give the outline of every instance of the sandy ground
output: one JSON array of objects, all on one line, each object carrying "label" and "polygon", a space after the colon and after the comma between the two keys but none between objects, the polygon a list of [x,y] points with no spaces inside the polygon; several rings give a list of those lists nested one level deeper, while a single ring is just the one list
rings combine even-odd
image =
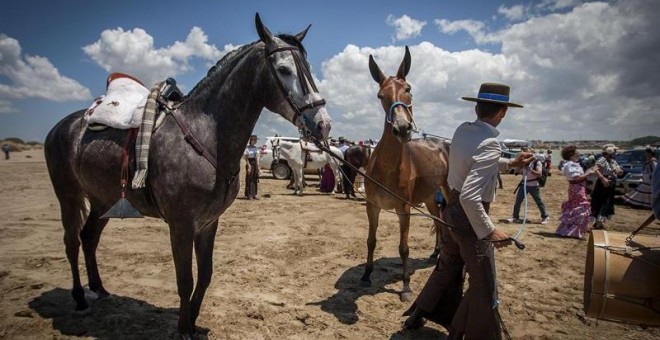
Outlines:
[{"label": "sandy ground", "polygon": [[[285,182],[271,179],[264,172],[259,188],[262,199],[258,201],[237,200],[223,216],[215,245],[213,280],[205,298],[198,324],[201,333],[211,339],[340,339],[419,339],[442,338],[447,334],[442,327],[428,323],[424,329],[408,332],[400,331],[403,311],[409,306],[399,300],[401,264],[398,255],[398,224],[394,215],[382,213],[372,288],[360,288],[359,283],[366,256],[367,220],[363,201],[323,195],[310,186],[305,197],[294,197],[285,188]],[[95,301],[90,314],[82,316],[72,313],[70,269],[64,253],[58,203],[52,190],[41,150],[13,153],[10,161],[0,160],[0,338],[60,339],[76,337],[108,339],[159,339],[175,337],[178,301],[167,225],[158,219],[112,220],[104,232],[98,252],[100,270],[106,288],[114,294],[111,298]],[[551,225],[541,225],[538,210],[532,205],[529,211],[530,223],[521,235],[528,248],[522,252],[512,247],[497,251],[497,259],[502,315],[509,330],[515,339],[658,339],[660,329],[595,320],[584,316],[582,309],[583,279],[587,241],[554,237],[561,203],[565,198],[567,183],[555,173],[542,193],[551,217]],[[411,284],[416,297],[434,266],[426,260],[433,248],[429,219],[414,217],[409,242],[413,273]],[[495,220],[510,216],[514,198],[511,193],[519,178],[504,174],[505,190],[500,191],[491,213]],[[610,229],[632,230],[648,216],[649,212],[618,206]],[[500,224],[501,228],[514,234],[518,226]],[[81,255],[82,281],[87,282]],[[317,184],[312,176],[307,176],[311,185]]]}]

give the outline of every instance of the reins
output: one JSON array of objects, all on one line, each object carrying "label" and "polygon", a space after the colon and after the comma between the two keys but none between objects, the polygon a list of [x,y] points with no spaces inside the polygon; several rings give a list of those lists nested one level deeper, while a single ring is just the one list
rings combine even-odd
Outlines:
[{"label": "reins", "polygon": [[[361,175],[395,198],[418,212],[414,215],[428,217],[440,223],[453,231],[458,232],[455,227],[438,217],[427,213],[418,208],[413,204],[400,196],[353,165],[331,152],[328,147],[317,140],[314,141],[317,147],[327,153],[336,160],[346,165],[354,171]],[[491,242],[499,242],[509,240],[513,241],[519,250],[525,250],[525,244],[515,238],[510,237],[508,239],[497,241],[488,241]],[[519,233],[516,237],[520,236],[520,231]]]}]

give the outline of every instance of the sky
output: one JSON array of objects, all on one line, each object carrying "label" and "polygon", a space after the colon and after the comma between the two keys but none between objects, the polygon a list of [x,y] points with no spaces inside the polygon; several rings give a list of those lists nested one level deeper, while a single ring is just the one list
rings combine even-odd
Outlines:
[{"label": "sky", "polygon": [[[626,140],[660,133],[660,0],[592,1],[568,0],[508,1],[393,1],[389,0],[369,1],[352,0],[208,1],[80,1],[25,0],[6,2],[0,13],[0,138],[16,137],[29,141],[43,141],[49,130],[69,113],[88,107],[94,98],[104,94],[106,77],[113,72],[131,73],[149,85],[173,76],[185,93],[194,87],[214,63],[231,50],[258,39],[253,18],[258,11],[265,25],[274,33],[297,33],[312,24],[304,42],[312,72],[333,122],[332,134],[353,140],[378,139],[382,133],[385,114],[376,96],[378,89],[368,70],[368,57],[372,54],[386,76],[395,74],[404,54],[404,46],[409,46],[413,62],[407,80],[412,86],[414,115],[418,127],[424,132],[449,138],[462,122],[475,120],[474,103],[461,100],[461,96],[476,96],[481,82],[500,82],[511,86],[511,100],[526,106],[521,109],[510,109],[499,128],[501,139],[556,140]],[[278,115],[264,109],[254,132],[260,136],[297,136],[297,129]]]}]

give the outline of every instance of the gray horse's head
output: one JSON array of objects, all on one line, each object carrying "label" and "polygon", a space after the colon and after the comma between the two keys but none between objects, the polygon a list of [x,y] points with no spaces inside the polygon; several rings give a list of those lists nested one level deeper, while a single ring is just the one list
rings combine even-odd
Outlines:
[{"label": "gray horse's head", "polygon": [[331,120],[325,107],[325,101],[318,91],[312,77],[306,57],[304,48],[301,43],[310,27],[295,35],[282,35],[274,36],[265,26],[257,13],[255,20],[257,31],[261,40],[265,45],[265,52],[272,79],[277,85],[279,92],[278,100],[269,103],[265,106],[270,110],[279,114],[297,126],[301,132],[302,137],[307,141],[324,140],[328,138],[331,127]]}]

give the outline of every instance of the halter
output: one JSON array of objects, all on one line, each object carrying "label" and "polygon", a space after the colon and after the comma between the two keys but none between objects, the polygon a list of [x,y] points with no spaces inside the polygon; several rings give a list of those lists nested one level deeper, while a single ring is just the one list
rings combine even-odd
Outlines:
[{"label": "halter", "polygon": [[406,104],[402,102],[398,101],[396,101],[391,105],[387,115],[386,118],[386,122],[393,125],[394,109],[398,106],[403,106],[408,113],[411,123],[413,126],[413,132],[417,132],[418,130],[411,111],[413,104]]},{"label": "halter", "polygon": [[[299,81],[302,87],[303,95],[307,95],[311,93],[319,93],[315,84],[308,66],[306,62],[302,58],[298,47],[290,46],[276,47],[266,46],[265,56],[268,60],[274,53],[285,51],[290,51],[293,57]],[[288,103],[295,113],[293,123],[299,122],[299,131],[302,136],[310,137],[312,132],[307,126],[302,114],[306,110],[327,104],[324,99],[312,102],[300,107],[296,104],[279,77],[272,62],[266,60],[272,74],[275,79],[280,91],[286,98]]]}]

